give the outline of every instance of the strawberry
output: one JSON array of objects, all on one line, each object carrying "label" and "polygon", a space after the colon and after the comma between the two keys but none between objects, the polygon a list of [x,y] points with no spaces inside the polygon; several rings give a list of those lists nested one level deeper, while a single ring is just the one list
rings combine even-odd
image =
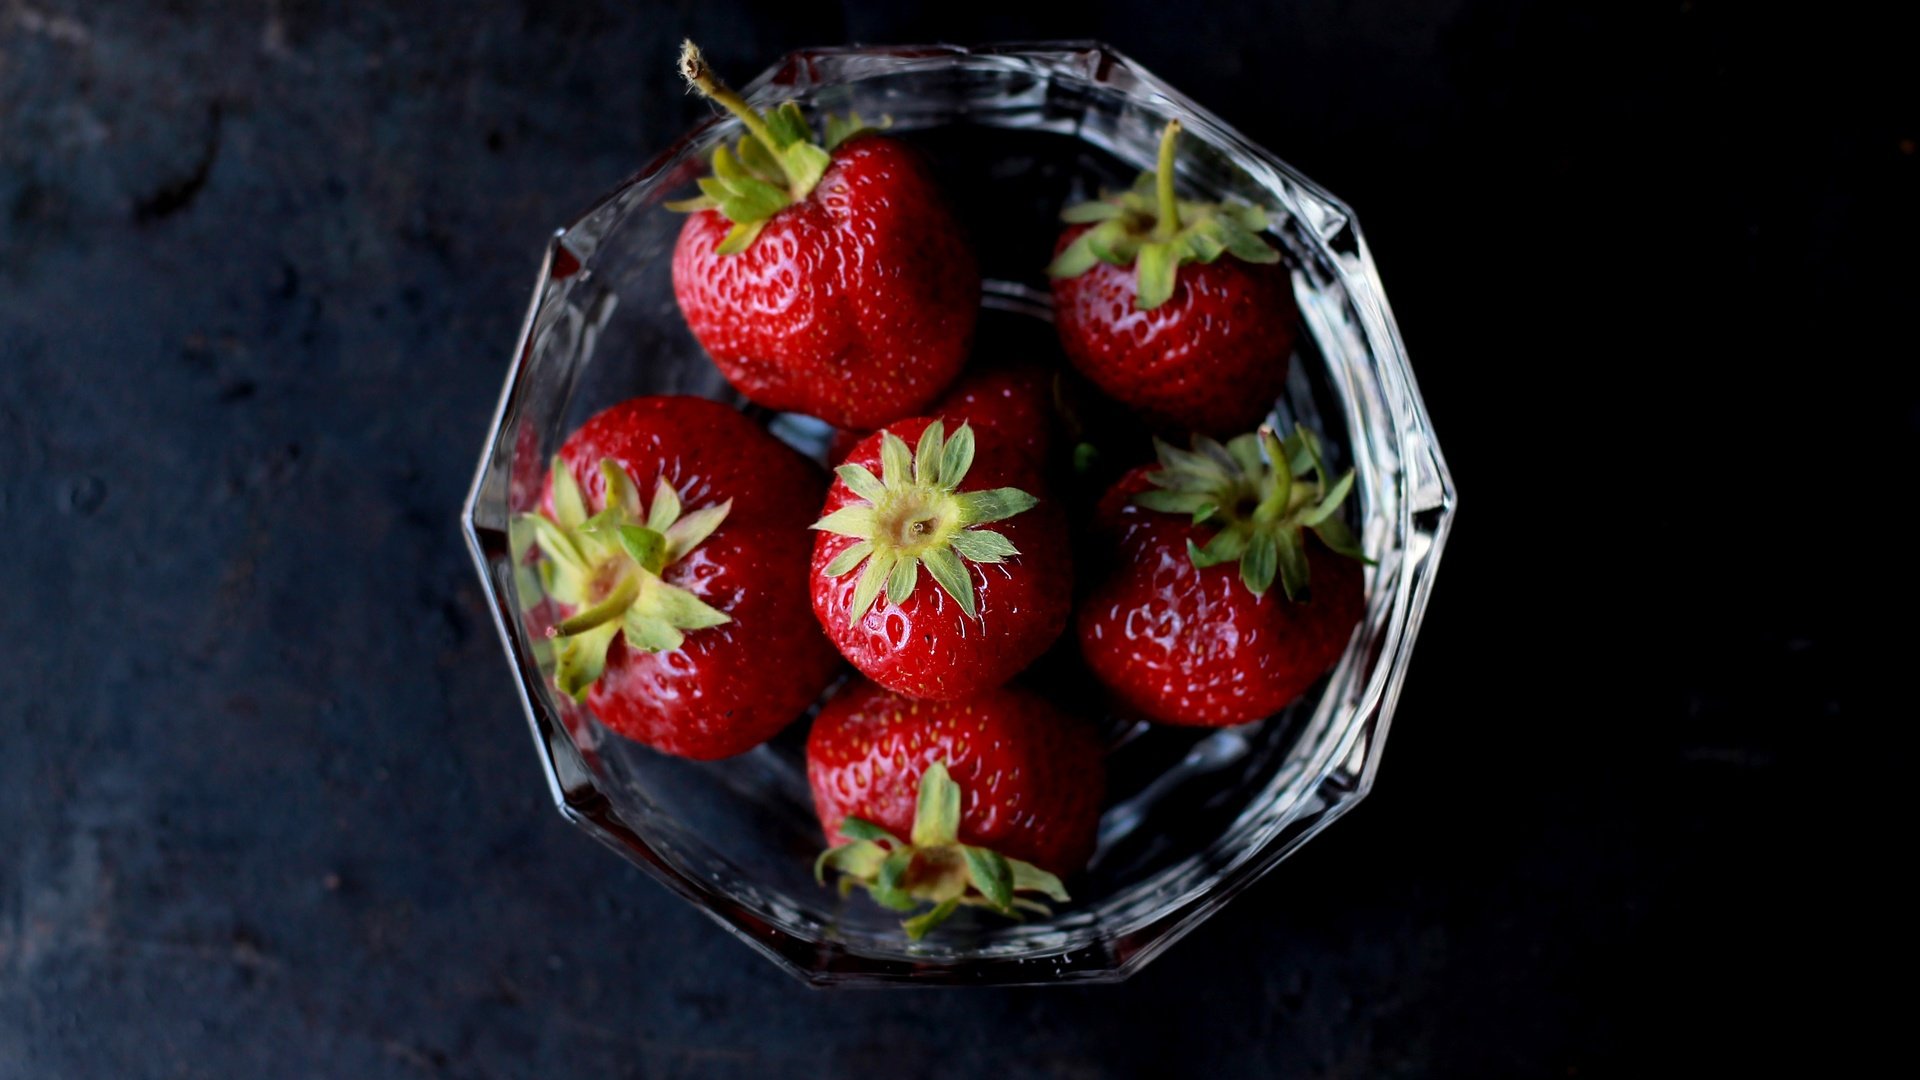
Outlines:
[{"label": "strawberry", "polygon": [[[961,377],[926,413],[953,425],[968,423],[978,436],[1019,448],[1034,463],[1044,465],[1051,444],[1054,409],[1052,374],[1035,363],[978,366]],[[869,432],[837,430],[829,444],[829,457],[842,461]]]},{"label": "strawberry", "polygon": [[926,414],[943,418],[950,424],[969,423],[978,438],[1019,450],[1035,465],[1044,464],[1051,445],[1054,410],[1052,374],[1035,363],[982,366],[966,374]]},{"label": "strawberry", "polygon": [[691,42],[682,47],[681,72],[695,88],[739,117],[748,131],[734,152],[723,145],[713,152],[714,176],[701,180],[702,197],[671,205],[690,214],[679,235],[671,268],[676,298],[691,330],[728,380],[746,397],[768,408],[809,413],[841,427],[870,428],[923,411],[959,373],[970,348],[980,296],[978,264],[925,162],[909,146],[859,127],[858,119],[827,121],[828,137],[821,145],[792,101],[762,116],[713,77]]},{"label": "strawberry", "polygon": [[643,397],[626,401],[591,418],[563,444],[553,463],[539,512],[521,516],[522,529],[538,544],[541,590],[567,614],[548,634],[555,639],[556,687],[588,705],[611,730],[671,754],[705,760],[739,754],[771,738],[814,700],[838,668],[837,657],[807,612],[803,582],[808,554],[806,524],[812,519],[821,480],[814,465],[733,409],[698,397]]},{"label": "strawberry", "polygon": [[[1200,437],[1191,452],[1159,444],[1160,469],[1138,468],[1124,476],[1101,500],[1098,527],[1114,545],[1117,564],[1080,607],[1077,630],[1081,653],[1092,672],[1122,703],[1158,721],[1220,728],[1264,718],[1289,704],[1338,661],[1364,609],[1363,555],[1338,510],[1353,486],[1352,472],[1330,485],[1317,437],[1300,427],[1284,443],[1267,430],[1222,444]],[[1284,596],[1270,591],[1277,575]]]},{"label": "strawberry", "polygon": [[1173,120],[1162,135],[1157,171],[1142,174],[1131,191],[1067,208],[1061,217],[1072,226],[1060,236],[1050,268],[1056,327],[1065,352],[1076,368],[1105,393],[1133,408],[1156,426],[1213,434],[1246,431],[1263,419],[1284,387],[1297,318],[1290,277],[1277,251],[1258,235],[1268,226],[1264,213],[1255,206],[1179,201],[1174,193],[1174,147],[1181,125]]},{"label": "strawberry", "polygon": [[962,423],[949,439],[941,420],[918,418],[896,422],[862,441],[837,471],[818,522],[811,577],[814,613],[843,655],[877,684],[911,696],[953,701],[999,685],[1037,658],[1062,633],[1069,613],[1072,577],[1064,514],[1058,506],[1029,492],[1040,489],[1040,474],[1018,450],[977,442],[971,426]]},{"label": "strawberry", "polygon": [[807,744],[807,769],[815,807],[830,847],[817,862],[817,875],[834,868],[844,874],[842,889],[864,885],[880,903],[902,911],[928,901],[937,907],[905,925],[916,940],[960,904],[980,904],[1008,914],[1037,905],[1013,895],[1031,889],[1060,902],[1068,899],[1057,877],[1081,870],[1094,848],[1104,783],[1103,749],[1091,726],[1027,690],[1001,687],[960,702],[919,702],[860,680],[841,691],[816,717]]}]

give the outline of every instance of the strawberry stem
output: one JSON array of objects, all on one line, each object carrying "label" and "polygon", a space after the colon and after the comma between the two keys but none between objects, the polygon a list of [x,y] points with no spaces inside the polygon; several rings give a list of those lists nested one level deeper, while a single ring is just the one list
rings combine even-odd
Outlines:
[{"label": "strawberry stem", "polygon": [[568,466],[556,457],[550,473],[553,516],[531,513],[516,519],[537,541],[541,555],[535,590],[573,613],[547,630],[547,637],[560,643],[555,652],[555,683],[565,694],[580,700],[604,669],[608,649],[618,635],[633,650],[659,652],[680,647],[686,633],[729,623],[731,617],[707,604],[694,593],[662,580],[660,573],[686,555],[722,525],[732,508],[731,499],[685,514],[679,494],[663,476],[656,485],[651,510],[642,517],[641,500],[631,475],[621,463],[609,458],[599,463],[606,484],[602,507],[589,518],[585,497]]},{"label": "strawberry stem", "polygon": [[840,872],[842,895],[854,887],[865,888],[877,903],[896,911],[912,911],[919,903],[934,903],[935,907],[901,923],[911,939],[918,941],[961,906],[981,906],[1018,920],[1021,910],[1050,915],[1048,907],[1018,893],[1039,893],[1058,903],[1070,900],[1057,875],[1029,863],[1005,857],[991,849],[963,844],[958,840],[963,792],[952,779],[946,761],[929,763],[920,779],[910,838],[904,841],[878,825],[856,817],[845,817],[836,830],[849,841],[826,850],[815,861],[815,877],[824,884],[828,869]]},{"label": "strawberry stem", "polygon": [[1156,167],[1157,216],[1153,237],[1159,241],[1173,240],[1181,228],[1174,182],[1175,145],[1182,128],[1179,119],[1169,121],[1161,136]]},{"label": "strawberry stem", "polygon": [[1269,227],[1266,212],[1245,203],[1179,202],[1175,189],[1175,148],[1183,127],[1179,120],[1170,120],[1162,132],[1155,169],[1143,172],[1129,189],[1118,194],[1103,192],[1098,200],[1066,207],[1061,220],[1087,226],[1058,253],[1046,271],[1052,279],[1076,278],[1099,263],[1136,269],[1135,302],[1137,310],[1151,310],[1168,301],[1175,291],[1180,267],[1190,263],[1212,263],[1226,254],[1252,264],[1277,264],[1282,257],[1260,234]]},{"label": "strawberry stem", "polygon": [[679,62],[679,71],[688,84],[704,97],[717,103],[741,120],[751,136],[765,148],[776,162],[782,145],[768,127],[765,120],[746,100],[716,77],[708,66],[700,49],[689,38],[683,41]]},{"label": "strawberry stem", "polygon": [[1039,502],[1032,494],[1013,488],[958,490],[974,461],[976,442],[971,426],[963,423],[948,439],[943,421],[933,421],[923,429],[916,452],[891,431],[882,431],[880,477],[860,465],[843,463],[835,472],[859,501],[842,507],[815,523],[811,528],[856,540],[825,568],[826,577],[837,577],[861,568],[848,612],[849,626],[860,624],[883,592],[890,604],[904,604],[915,591],[921,569],[971,618],[979,617],[970,563],[999,564],[1020,551],[998,531],[979,527],[1024,513]]},{"label": "strawberry stem", "polygon": [[614,586],[601,600],[567,618],[552,628],[551,636],[558,637],[574,636],[622,617],[638,596],[640,589],[639,577],[631,573],[622,573]]},{"label": "strawberry stem", "polygon": [[1255,522],[1263,524],[1277,520],[1289,509],[1293,491],[1292,475],[1285,449],[1271,427],[1262,424],[1258,434],[1271,466],[1267,488],[1253,515]]},{"label": "strawberry stem", "polygon": [[1190,517],[1192,524],[1213,529],[1204,547],[1188,540],[1190,562],[1199,569],[1237,562],[1243,584],[1258,598],[1278,579],[1290,601],[1305,600],[1309,584],[1303,534],[1310,531],[1332,552],[1371,564],[1338,511],[1353,488],[1353,471],[1330,484],[1318,439],[1309,429],[1299,426],[1283,440],[1270,426],[1223,443],[1197,435],[1191,451],[1178,449],[1156,440],[1156,455],[1162,467],[1148,476],[1151,487],[1136,494],[1131,501],[1147,510]]}]

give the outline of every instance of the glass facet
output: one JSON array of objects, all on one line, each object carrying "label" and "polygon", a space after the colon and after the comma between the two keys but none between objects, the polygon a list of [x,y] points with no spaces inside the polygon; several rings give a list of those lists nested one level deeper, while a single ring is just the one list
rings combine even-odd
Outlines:
[{"label": "glass facet", "polygon": [[[549,648],[526,614],[541,602],[537,577],[516,569],[513,516],[534,509],[548,460],[568,434],[593,413],[635,394],[688,392],[744,406],[689,334],[673,300],[669,262],[681,219],[661,204],[688,194],[715,143],[740,137],[738,121],[716,115],[552,238],[465,511],[465,528],[558,809],[788,970],[816,984],[901,983],[1037,984],[1118,980],[1130,975],[1359,800],[1372,780],[1455,506],[1455,494],[1366,245],[1346,206],[1119,53],[1095,43],[820,49],[790,55],[743,89],[757,107],[797,99],[810,114],[857,112],[927,151],[975,238],[986,280],[980,348],[1052,348],[1044,264],[1030,241],[1057,234],[1059,207],[1126,183],[1153,162],[1158,134],[1170,117],[1184,122],[1179,178],[1185,192],[1249,200],[1270,210],[1305,324],[1276,421],[1313,424],[1333,447],[1334,467],[1357,470],[1353,519],[1369,557],[1367,613],[1335,671],[1300,702],[1265,722],[1218,731],[1109,723],[1109,800],[1094,861],[1055,916],[1017,923],[964,911],[922,942],[909,942],[891,912],[816,884],[811,865],[822,844],[804,773],[804,721],[746,756],[705,764],[672,759],[616,737],[552,686]],[[820,421],[748,408],[788,442],[819,459],[831,433]]]}]

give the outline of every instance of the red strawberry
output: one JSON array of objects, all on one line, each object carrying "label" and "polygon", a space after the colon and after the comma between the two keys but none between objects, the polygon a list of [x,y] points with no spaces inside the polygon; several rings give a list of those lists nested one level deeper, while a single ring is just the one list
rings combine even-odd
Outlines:
[{"label": "red strawberry", "polygon": [[820,477],[812,464],[736,411],[713,401],[689,397],[642,397],[615,406],[592,418],[559,449],[538,513],[519,519],[538,546],[544,593],[570,615],[556,627],[556,686],[583,701],[612,730],[671,754],[706,760],[741,753],[769,739],[811,704],[839,666],[833,650],[807,612],[803,580]]},{"label": "red strawberry", "polygon": [[1061,217],[1073,226],[1062,233],[1050,268],[1056,325],[1065,352],[1078,370],[1109,395],[1142,413],[1153,424],[1212,434],[1246,431],[1265,417],[1284,387],[1297,318],[1289,273],[1260,232],[1267,227],[1264,213],[1257,206],[1177,201],[1174,194],[1174,144],[1181,126],[1174,120],[1163,133],[1157,172],[1144,173],[1131,191],[1068,208]]},{"label": "red strawberry", "polygon": [[693,211],[680,233],[672,266],[675,295],[693,333],[735,389],[767,408],[809,413],[845,428],[871,428],[924,410],[959,372],[968,353],[978,308],[980,280],[975,258],[923,159],[905,144],[829,119],[826,146],[818,145],[798,106],[790,102],[763,116],[713,78],[690,42],[683,49],[682,72],[693,86],[740,117],[749,132],[734,151],[715,149],[714,176],[700,181],[704,195],[674,207]]},{"label": "red strawberry", "polygon": [[1044,463],[1051,445],[1054,404],[1052,373],[1037,364],[981,366],[963,377],[926,414],[944,418],[950,425],[969,424],[981,440],[1018,449],[1037,465]]},{"label": "red strawberry", "polygon": [[1104,783],[1102,746],[1088,723],[1062,713],[1032,691],[1000,687],[959,703],[913,700],[862,681],[849,685],[824,707],[810,731],[807,751],[808,775],[821,825],[832,848],[821,857],[818,869],[836,868],[888,906],[906,911],[920,900],[939,905],[907,926],[916,939],[960,903],[984,904],[1010,914],[1017,903],[1011,894],[1027,887],[1065,901],[1057,877],[1081,870],[1094,848]]},{"label": "red strawberry", "polygon": [[[1034,462],[1043,465],[1051,445],[1054,410],[1052,373],[1037,364],[980,366],[965,374],[926,414],[940,417],[950,426],[968,423],[978,437],[1020,449]],[[840,430],[835,432],[828,449],[830,459],[842,461],[869,432]]]},{"label": "red strawberry", "polygon": [[[1160,445],[1160,470],[1136,469],[1121,479],[1101,501],[1099,526],[1116,544],[1117,565],[1084,602],[1077,621],[1081,652],[1092,671],[1123,703],[1154,719],[1176,724],[1225,727],[1267,717],[1294,700],[1337,662],[1364,610],[1363,556],[1337,510],[1352,487],[1352,473],[1329,485],[1316,436],[1302,427],[1283,443],[1269,432],[1238,437],[1226,445],[1200,438],[1193,453]],[[1269,591],[1277,575],[1285,596]]]},{"label": "red strawberry", "polygon": [[917,418],[896,422],[857,445],[828,491],[812,557],[813,611],[843,655],[876,683],[915,697],[954,701],[1001,684],[1044,652],[1063,630],[1069,613],[1072,576],[1064,514],[1056,503],[1029,493],[1041,490],[1038,469],[1017,450],[978,443],[965,423],[948,438],[942,421]]}]

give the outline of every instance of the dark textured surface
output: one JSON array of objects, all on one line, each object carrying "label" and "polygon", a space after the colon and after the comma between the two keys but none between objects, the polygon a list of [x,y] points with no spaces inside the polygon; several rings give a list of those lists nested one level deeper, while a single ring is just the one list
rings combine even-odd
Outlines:
[{"label": "dark textured surface", "polygon": [[[1768,19],[1737,4],[1311,3],[1192,16],[1191,5],[1063,3],[1030,20],[969,8],[942,21],[879,4],[749,15],[735,4],[0,0],[0,514],[9,547],[0,582],[0,1077],[956,1075],[1601,1075],[1684,1059],[1775,1061],[1796,1032],[1795,970],[1808,955],[1801,747],[1844,724],[1833,575],[1792,573],[1815,555],[1832,475],[1863,449],[1837,427],[1847,368],[1914,293],[1915,118],[1894,112],[1898,36],[1887,27]],[[667,66],[683,32],[737,73],[809,42],[1078,36],[1110,39],[1353,202],[1367,227],[1460,486],[1464,508],[1374,799],[1125,987],[1046,992],[809,993],[552,814],[454,522],[545,234],[650,155],[693,116]],[[1912,439],[1911,374],[1875,369],[1873,393],[1848,422]]]}]

